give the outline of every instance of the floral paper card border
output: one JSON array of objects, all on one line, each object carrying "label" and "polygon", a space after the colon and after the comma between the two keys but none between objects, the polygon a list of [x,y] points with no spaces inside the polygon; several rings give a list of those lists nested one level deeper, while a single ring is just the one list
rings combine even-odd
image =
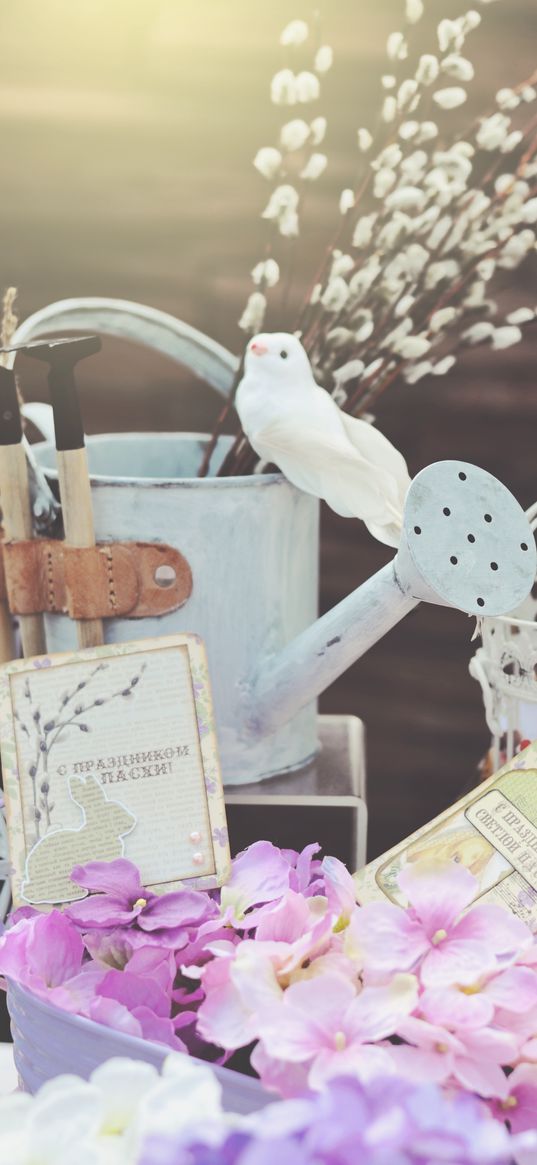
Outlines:
[{"label": "floral paper card border", "polygon": [[0,668],[0,745],[9,836],[14,904],[31,904],[45,908],[86,895],[69,877],[74,865],[126,856],[140,868],[142,883],[156,893],[188,884],[205,890],[221,885],[229,875],[230,861],[224,801],[206,653],[202,640],[195,634],[181,634],[17,661]]}]

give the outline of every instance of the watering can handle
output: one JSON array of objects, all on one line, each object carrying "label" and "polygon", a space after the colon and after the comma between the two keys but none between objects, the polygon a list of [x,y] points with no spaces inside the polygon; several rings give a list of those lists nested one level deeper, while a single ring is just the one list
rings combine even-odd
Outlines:
[{"label": "watering can handle", "polygon": [[[49,305],[27,318],[17,329],[13,337],[13,343],[20,345],[31,340],[41,339],[54,333],[89,332],[133,341],[167,356],[192,372],[224,397],[230,394],[239,361],[231,352],[199,331],[167,313],[138,303],[116,299],[96,297],[83,297],[63,300]],[[10,358],[12,367],[15,353]]]}]

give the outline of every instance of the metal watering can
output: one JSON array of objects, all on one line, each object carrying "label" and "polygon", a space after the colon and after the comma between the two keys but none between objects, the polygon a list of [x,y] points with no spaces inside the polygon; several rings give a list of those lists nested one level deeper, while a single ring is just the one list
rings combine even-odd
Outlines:
[{"label": "metal watering can", "polygon": [[[168,542],[186,556],[193,573],[193,593],[181,609],[160,618],[106,620],[105,637],[109,643],[180,631],[198,632],[207,643],[225,784],[244,784],[304,766],[317,753],[316,697],[422,600],[455,607],[475,616],[497,615],[511,610],[528,595],[535,577],[536,553],[532,532],[521,508],[506,488],[488,473],[465,463],[446,461],[428,467],[417,476],[408,493],[401,544],[394,559],[322,618],[318,618],[318,501],[296,489],[281,474],[196,478],[207,438],[205,434],[127,434],[89,437],[88,446],[96,534],[99,541],[130,539]],[[33,315],[20,326],[14,339],[18,344],[56,332],[87,331],[131,339],[164,353],[227,396],[238,365],[235,357],[205,336],[165,313],[125,301],[93,299],[64,300]],[[47,615],[47,643],[51,652],[75,647],[74,627],[64,615]],[[53,442],[33,446],[39,464],[52,481],[56,474]],[[229,447],[230,438],[220,437],[209,470],[214,474]],[[39,496],[35,505],[43,511],[49,501]]]}]

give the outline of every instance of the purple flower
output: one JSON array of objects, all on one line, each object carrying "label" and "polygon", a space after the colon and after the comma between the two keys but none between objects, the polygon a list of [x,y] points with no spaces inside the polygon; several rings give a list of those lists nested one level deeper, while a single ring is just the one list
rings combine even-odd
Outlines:
[{"label": "purple flower", "polygon": [[205,1136],[202,1130],[152,1135],[144,1145],[139,1165],[272,1165],[342,1165],[430,1165],[435,1161],[447,1165],[509,1165],[517,1149],[531,1150],[537,1143],[534,1133],[526,1140],[510,1137],[505,1127],[492,1119],[483,1104],[471,1096],[458,1095],[448,1099],[434,1086],[416,1088],[399,1077],[376,1077],[366,1085],[348,1077],[333,1081],[322,1094],[304,1099],[276,1103],[249,1118],[247,1126],[237,1130],[229,1127],[224,1117],[219,1127],[213,1122]]},{"label": "purple flower", "polygon": [[206,894],[188,889],[181,890],[158,896],[143,887],[137,867],[126,859],[120,858],[108,863],[95,861],[73,868],[72,880],[92,892],[90,896],[70,905],[65,914],[83,931],[95,929],[116,930],[128,927],[128,938],[134,947],[141,944],[179,949],[188,943],[192,930],[202,924],[207,918],[217,915],[217,907]]}]

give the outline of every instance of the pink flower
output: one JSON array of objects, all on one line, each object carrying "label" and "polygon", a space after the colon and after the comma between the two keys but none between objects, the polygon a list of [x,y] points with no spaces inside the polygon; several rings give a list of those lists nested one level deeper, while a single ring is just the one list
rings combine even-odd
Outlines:
[{"label": "pink flower", "polygon": [[[420,1009],[425,1018],[436,1024],[456,1029],[483,1027],[493,1022],[497,1007],[510,1013],[525,1015],[537,1005],[537,975],[528,968],[513,966],[490,977],[484,977],[469,985],[426,989],[420,1000]],[[511,1020],[506,1024],[508,1028],[512,1026]]]},{"label": "pink flower", "polygon": [[378,902],[362,907],[356,919],[356,929],[368,972],[376,974],[419,967],[421,981],[426,986],[464,985],[471,984],[498,969],[533,940],[528,928],[503,907],[483,904],[466,910],[478,893],[478,882],[464,866],[454,863],[431,863],[425,861],[409,865],[402,870],[398,879],[399,886],[411,904],[407,911],[389,903]]},{"label": "pink flower", "polygon": [[419,1082],[445,1083],[453,1079],[466,1090],[475,1092],[484,1097],[504,1097],[507,1087],[506,1078],[501,1066],[510,1064],[517,1055],[518,1043],[517,1038],[504,1031],[488,1027],[477,1029],[459,1029],[454,1032],[419,1017],[409,1016],[400,1023],[396,1033],[412,1046],[399,1045],[390,1047],[390,1054],[397,1068],[406,1078]]},{"label": "pink flower", "polygon": [[70,905],[65,914],[82,930],[129,928],[129,940],[134,946],[140,943],[179,948],[187,944],[192,930],[210,916],[217,914],[217,908],[207,894],[187,889],[159,895],[150,892],[142,886],[139,873],[135,865],[126,859],[120,858],[109,863],[96,861],[73,868],[72,879],[92,892],[90,896]]},{"label": "pink flower", "polygon": [[292,868],[283,853],[268,841],[258,841],[234,858],[230,880],[221,889],[221,910],[226,922],[241,929],[248,929],[256,924],[257,918],[256,912],[252,912],[253,907],[272,902],[280,898],[289,887]]},{"label": "pink flower", "polygon": [[[82,940],[74,925],[60,911],[54,910],[47,914],[35,914],[28,918],[23,918],[0,937],[0,974],[27,987],[35,994],[41,997],[50,998],[55,996],[60,1006],[64,1006],[68,998],[63,989],[66,983],[78,977],[81,971],[84,948]],[[102,968],[99,973],[102,977]]]},{"label": "pink flower", "polygon": [[329,973],[291,984],[278,1006],[267,1006],[258,1018],[258,1030],[265,1047],[273,1058],[309,1066],[308,1083],[315,1088],[321,1087],[328,1078],[348,1073],[366,1077],[380,1071],[389,1071],[391,1067],[389,1052],[384,1048],[372,1047],[372,1043],[393,1034],[415,1005],[417,997],[417,981],[413,975],[396,975],[389,985],[380,987],[366,987],[359,993],[347,978]]},{"label": "pink flower", "polygon": [[336,916],[337,920],[336,925],[336,930],[342,930],[349,922],[356,910],[356,889],[354,881],[344,865],[336,858],[328,856],[323,859],[322,870],[324,875],[325,891],[329,908]]},{"label": "pink flower", "polygon": [[503,1121],[508,1120],[512,1131],[516,1134],[537,1129],[537,1065],[531,1064],[519,1064],[508,1078],[506,1093],[502,1099],[493,1103],[492,1108],[495,1115]]}]

